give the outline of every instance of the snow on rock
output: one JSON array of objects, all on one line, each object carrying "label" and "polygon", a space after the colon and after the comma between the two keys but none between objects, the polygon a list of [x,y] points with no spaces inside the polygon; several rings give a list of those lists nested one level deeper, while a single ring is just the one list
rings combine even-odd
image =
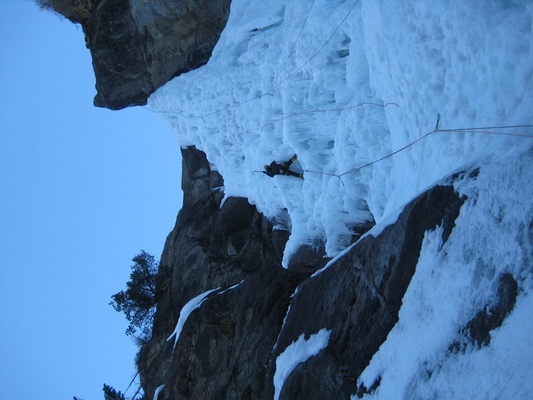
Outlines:
[{"label": "snow on rock", "polygon": [[[263,358],[258,368],[229,369],[231,377],[217,371],[217,386],[229,391],[226,380],[248,396],[273,392],[275,398],[306,393],[307,397],[321,399],[328,390],[343,390],[341,398],[394,399],[457,398],[488,398],[511,399],[532,397],[533,326],[528,317],[532,310],[533,208],[531,201],[533,190],[533,3],[519,0],[474,2],[439,1],[327,0],[300,1],[264,0],[232,0],[229,20],[208,64],[174,79],[149,97],[149,107],[169,122],[181,146],[196,146],[223,177],[225,198],[243,197],[290,236],[282,259],[285,268],[302,245],[323,246],[332,260],[310,278],[276,292],[265,290],[262,281],[248,279],[216,299],[232,298],[225,305],[244,310],[263,330],[264,316],[233,298],[245,290],[258,295],[258,308],[275,303],[275,313],[268,312],[270,326],[280,323],[282,331],[257,336],[249,343],[272,343],[273,349],[260,349],[274,357],[265,376]],[[270,178],[260,172],[267,163],[289,159],[298,153],[294,168],[304,172],[305,179],[280,176]],[[192,299],[182,310],[173,334],[175,347],[188,315],[204,301],[210,290]],[[295,274],[277,267],[277,257],[271,271],[259,270],[270,279]],[[242,360],[222,352],[208,355],[221,366],[228,360]],[[258,371],[259,384],[247,388],[248,371]],[[307,360],[306,367],[321,371],[316,378],[297,365]],[[376,225],[355,244],[361,226]],[[191,349],[177,347],[184,358]],[[227,332],[250,333],[248,324],[244,329]],[[299,333],[319,332],[306,339]]]},{"label": "snow on rock", "polygon": [[[363,398],[368,399],[482,398],[519,399],[529,398],[533,393],[531,374],[533,367],[533,325],[526,315],[532,308],[531,291],[533,287],[532,265],[532,223],[533,207],[530,196],[533,191],[533,157],[530,151],[514,158],[506,156],[497,157],[473,172],[471,179],[459,179],[455,185],[457,190],[467,197],[452,233],[444,246],[442,242],[442,228],[427,233],[415,274],[403,299],[398,322],[359,379],[359,384],[368,388],[379,381],[377,389]],[[478,310],[492,310],[488,305],[502,297],[496,287],[504,274],[510,274],[521,289],[512,312],[502,325],[490,331],[485,342],[463,347],[451,344],[458,341],[458,333],[470,326]],[[470,340],[477,338],[469,331]]]},{"label": "snow on rock", "polygon": [[161,391],[164,389],[165,385],[165,384],[158,386],[155,391],[154,394],[154,400],[158,400],[158,397]]},{"label": "snow on rock", "polygon": [[312,335],[306,340],[304,333],[294,342],[287,347],[276,359],[276,371],[274,377],[274,385],[275,389],[274,400],[278,400],[285,381],[298,364],[304,362],[311,357],[319,353],[322,349],[326,347],[329,341],[330,331],[324,328]]},{"label": "snow on rock", "polygon": [[195,297],[186,303],[183,307],[181,311],[175,328],[173,332],[167,339],[168,342],[174,336],[174,348],[175,348],[184,325],[192,311],[193,311],[199,308],[209,294],[220,289],[219,287],[215,289],[209,290]]},{"label": "snow on rock", "polygon": [[[194,145],[206,153],[211,163],[224,176],[226,196],[244,196],[269,218],[277,218],[286,211],[291,221],[284,228],[292,231],[285,255],[285,266],[301,244],[325,244],[328,255],[333,256],[350,244],[355,226],[366,221],[379,222],[439,179],[462,166],[510,148],[520,151],[530,146],[529,140],[485,133],[439,132],[393,156],[360,170],[354,170],[407,145],[434,129],[438,112],[441,116],[441,129],[530,124],[533,99],[532,3],[518,1],[478,3],[443,1],[437,4],[415,1],[391,2],[358,0],[318,0],[311,2],[249,1],[233,0],[227,25],[207,65],[176,78],[150,97],[149,106],[171,124],[182,146]],[[305,180],[283,177],[270,178],[257,172],[273,160],[286,160],[296,153],[305,172]],[[532,129],[522,128],[520,133],[533,134]],[[342,179],[327,174],[342,174],[349,171]]]}]

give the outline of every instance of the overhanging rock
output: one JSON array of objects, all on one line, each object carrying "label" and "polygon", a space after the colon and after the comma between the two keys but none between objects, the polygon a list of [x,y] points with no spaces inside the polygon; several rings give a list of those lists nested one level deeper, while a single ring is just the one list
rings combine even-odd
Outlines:
[{"label": "overhanging rock", "polygon": [[130,0],[53,0],[55,10],[73,22],[81,24],[85,33],[87,46],[91,52],[96,81],[97,94],[94,99],[95,106],[116,110],[131,106],[146,104],[148,97],[158,88],[174,77],[199,67],[207,63],[225,25],[229,14],[230,0],[162,0],[156,1]]}]

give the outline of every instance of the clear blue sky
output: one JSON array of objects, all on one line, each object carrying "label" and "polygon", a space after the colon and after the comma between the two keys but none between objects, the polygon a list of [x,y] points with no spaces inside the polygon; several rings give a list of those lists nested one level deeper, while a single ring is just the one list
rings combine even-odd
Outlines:
[{"label": "clear blue sky", "polygon": [[119,390],[125,389],[134,373],[135,344],[124,333],[127,326],[125,319],[108,305],[111,295],[124,288],[129,276],[132,257],[143,249],[159,258],[166,236],[172,228],[181,204],[181,159],[178,145],[166,124],[156,115],[142,108],[129,109],[117,112],[93,107],[92,102],[95,93],[90,54],[86,48],[81,28],[50,13],[39,11],[30,0],[1,0],[0,5],[0,78],[2,93],[0,100],[0,305],[0,398],[13,400],[68,399],[77,396],[85,400],[103,399],[102,384],[107,383]]}]

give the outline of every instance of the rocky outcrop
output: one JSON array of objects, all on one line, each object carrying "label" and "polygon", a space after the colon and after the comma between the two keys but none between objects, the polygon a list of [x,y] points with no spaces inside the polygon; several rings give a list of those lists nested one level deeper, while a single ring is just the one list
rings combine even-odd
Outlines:
[{"label": "rocky outcrop", "polygon": [[72,22],[77,23],[82,23],[90,18],[90,0],[52,0],[53,8],[56,12],[62,15],[68,19]]},{"label": "rocky outcrop", "polygon": [[81,24],[85,33],[86,43],[91,52],[96,80],[97,93],[94,100],[95,106],[113,109],[120,109],[130,106],[146,104],[148,96],[165,83],[174,77],[204,65],[208,61],[228,18],[230,0],[164,0],[147,2],[143,0],[53,0],[54,9],[73,22]]},{"label": "rocky outcrop", "polygon": [[[300,337],[307,338],[326,328],[330,340],[320,353],[297,366],[287,378],[279,395],[281,399],[317,399],[332,398],[347,399],[356,394],[362,395],[373,388],[357,387],[356,380],[397,321],[402,299],[415,271],[425,232],[441,225],[443,243],[448,238],[465,199],[460,197],[451,185],[443,184],[429,190],[407,205],[396,222],[385,228],[378,236],[365,235],[342,257],[327,264],[320,249],[304,248],[287,270],[281,267],[282,251],[289,233],[276,228],[243,198],[228,198],[223,204],[222,177],[210,169],[204,154],[193,148],[183,150],[183,186],[185,197],[175,228],[168,237],[161,261],[160,276],[164,292],[159,302],[151,341],[143,348],[138,360],[143,388],[150,400],[159,386],[166,385],[158,393],[158,399],[272,399],[275,391],[276,358]],[[166,340],[172,335],[181,312],[188,300],[212,290],[185,321],[179,337]]]},{"label": "rocky outcrop", "polygon": [[[160,263],[160,280],[163,293],[158,305],[151,342],[144,348],[139,357],[139,369],[144,390],[151,397],[158,386],[166,384],[164,391],[159,395],[159,399],[185,397],[197,399],[222,398],[225,391],[258,393],[262,390],[268,357],[275,342],[292,293],[304,275],[287,271],[280,267],[283,249],[288,237],[287,231],[277,229],[244,198],[229,198],[223,204],[222,177],[211,169],[205,155],[194,148],[183,149],[183,171],[182,186],[184,193],[184,201],[174,229],[167,239]],[[187,323],[174,349],[174,340],[166,341],[174,329],[181,309],[191,299],[202,293],[218,288],[214,301],[210,298],[200,310],[195,311],[188,322],[198,319],[207,325],[197,331],[199,325]],[[204,380],[212,381],[216,375],[219,383],[212,386]],[[234,290],[222,291],[240,283]]]},{"label": "rocky outcrop", "polygon": [[[325,328],[331,332],[327,347],[316,356],[303,363],[299,364],[284,383],[280,398],[285,399],[305,398],[318,400],[328,398],[347,399],[363,389],[356,387],[356,380],[396,323],[403,298],[417,265],[425,232],[443,226],[443,242],[447,239],[464,199],[458,196],[452,186],[436,186],[414,200],[407,206],[395,223],[387,227],[376,237],[370,235],[363,238],[344,256],[318,275],[307,280],[300,285],[292,303],[273,355],[273,360],[303,333],[307,337]],[[265,398],[272,398],[274,392],[272,383],[276,365],[271,364]]]}]

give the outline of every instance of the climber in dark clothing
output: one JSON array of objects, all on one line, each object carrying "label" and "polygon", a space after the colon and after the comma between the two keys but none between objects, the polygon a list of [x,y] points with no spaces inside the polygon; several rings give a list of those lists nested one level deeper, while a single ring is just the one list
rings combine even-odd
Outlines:
[{"label": "climber in dark clothing", "polygon": [[298,177],[303,178],[303,174],[298,173],[290,170],[289,168],[292,163],[297,160],[297,155],[294,155],[291,159],[287,161],[282,163],[278,163],[274,161],[269,165],[264,166],[265,171],[261,171],[270,177],[274,177],[276,175],[281,175]]}]

